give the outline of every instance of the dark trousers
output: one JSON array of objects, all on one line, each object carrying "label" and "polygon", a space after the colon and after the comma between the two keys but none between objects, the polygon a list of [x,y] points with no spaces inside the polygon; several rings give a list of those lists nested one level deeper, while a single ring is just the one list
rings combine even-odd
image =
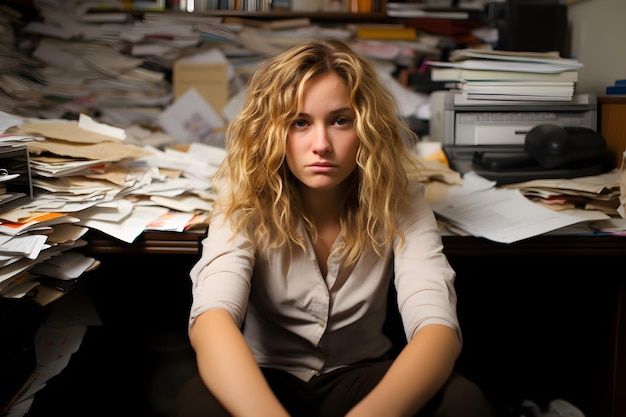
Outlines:
[{"label": "dark trousers", "polygon": [[[377,385],[391,365],[391,359],[379,362],[359,364],[340,369],[323,375],[313,377],[309,382],[305,382],[284,371],[263,368],[263,372],[269,384],[280,401],[293,417],[342,417]],[[418,413],[415,417],[489,417],[494,415],[492,408],[477,385],[454,372],[451,377],[437,395]],[[208,390],[198,374],[181,386],[171,417],[231,417],[228,413]]]}]

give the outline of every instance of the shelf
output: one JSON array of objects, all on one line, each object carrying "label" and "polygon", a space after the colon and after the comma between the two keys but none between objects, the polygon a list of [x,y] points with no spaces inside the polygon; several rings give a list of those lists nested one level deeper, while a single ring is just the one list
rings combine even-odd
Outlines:
[{"label": "shelf", "polygon": [[[545,235],[535,237],[512,244],[500,244],[480,237],[456,236],[443,236],[444,250],[448,256],[556,256],[626,256],[626,247],[624,238],[617,236],[599,236]],[[200,244],[207,230],[198,230],[181,233],[177,232],[145,231],[133,244],[126,244],[93,229],[86,238],[88,243],[83,250],[91,254],[178,254],[198,256],[200,248]]]},{"label": "shelf", "polygon": [[146,14],[188,15],[193,16],[220,17],[235,17],[255,19],[282,19],[308,17],[313,21],[365,21],[390,20],[384,11],[367,13],[333,12],[306,12],[272,11],[268,12],[254,11],[230,10],[208,10],[189,12],[177,10],[130,10],[108,9],[100,8],[91,10],[87,13],[99,14],[97,13],[126,13],[138,18]]},{"label": "shelf", "polygon": [[[277,19],[292,18],[307,17],[314,21],[322,20],[335,21],[360,21],[376,19],[382,19],[389,20],[384,12],[360,13],[336,12],[293,12],[283,11],[261,12],[249,12],[233,10],[213,10],[207,11],[192,12],[201,16],[232,16],[245,18],[264,19]],[[173,12],[164,12],[168,14]],[[178,12],[182,14],[187,12]]]}]

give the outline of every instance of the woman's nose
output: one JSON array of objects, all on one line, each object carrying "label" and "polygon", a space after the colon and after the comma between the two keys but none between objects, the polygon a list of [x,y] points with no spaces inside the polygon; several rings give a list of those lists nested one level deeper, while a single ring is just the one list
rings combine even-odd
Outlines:
[{"label": "woman's nose", "polygon": [[323,154],[327,153],[332,149],[331,144],[328,137],[327,131],[325,126],[319,128],[315,130],[315,138],[313,144],[313,151],[318,154]]}]

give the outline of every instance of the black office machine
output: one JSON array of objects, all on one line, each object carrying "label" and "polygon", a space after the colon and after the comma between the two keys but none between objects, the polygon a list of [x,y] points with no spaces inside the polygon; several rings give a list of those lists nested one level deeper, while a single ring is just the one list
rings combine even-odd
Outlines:
[{"label": "black office machine", "polygon": [[[563,102],[468,100],[461,94],[450,91],[442,93],[433,103],[431,121],[431,132],[433,139],[441,141],[443,150],[452,168],[462,173],[472,171],[501,185],[511,183],[543,178],[572,178],[580,176],[595,175],[602,173],[606,144],[597,131],[597,102],[594,94],[576,94],[571,101]],[[568,153],[554,154],[548,152],[567,149]],[[528,137],[529,132],[540,125],[545,125],[537,129]],[[544,140],[546,147],[538,146]]]}]

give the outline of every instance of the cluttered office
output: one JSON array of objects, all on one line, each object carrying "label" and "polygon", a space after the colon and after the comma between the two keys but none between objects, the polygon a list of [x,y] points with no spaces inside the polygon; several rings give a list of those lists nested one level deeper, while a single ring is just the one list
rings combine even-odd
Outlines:
[{"label": "cluttered office", "polygon": [[[191,272],[202,255],[217,196],[214,179],[229,156],[228,130],[243,109],[257,70],[286,49],[311,39],[341,39],[368,62],[396,105],[397,117],[412,131],[403,142],[419,169],[407,176],[420,184],[441,236],[442,252],[454,273],[455,308],[463,343],[453,368],[477,384],[498,417],[624,417],[626,410],[626,280],[623,272],[626,247],[626,58],[619,51],[626,5],[622,0],[267,0],[4,0],[0,5],[0,330],[0,414],[10,417],[130,415],[152,417],[170,417],[181,386],[199,372],[189,333],[193,299]],[[385,320],[385,331],[394,348],[407,343],[402,327]],[[313,125],[314,116],[302,111],[292,125]],[[288,146],[282,164],[292,168]],[[333,127],[347,122],[342,115],[333,119]],[[390,288],[390,306],[398,295]],[[356,343],[344,350],[362,350]]]}]

